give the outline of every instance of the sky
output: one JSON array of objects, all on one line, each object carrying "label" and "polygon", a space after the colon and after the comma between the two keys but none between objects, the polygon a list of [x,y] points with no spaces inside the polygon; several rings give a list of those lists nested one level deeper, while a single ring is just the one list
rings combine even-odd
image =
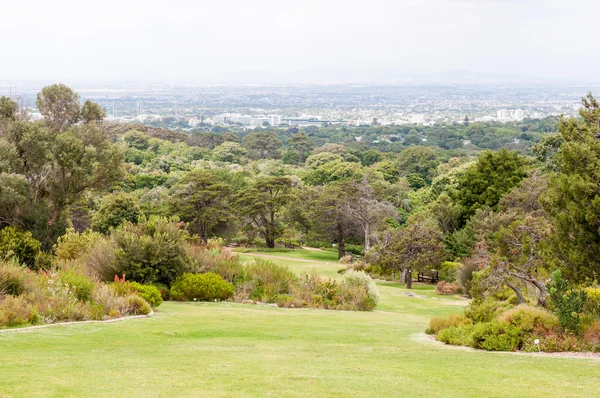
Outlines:
[{"label": "sky", "polygon": [[558,82],[599,83],[600,40],[596,39],[600,3],[595,0],[307,0],[284,1],[280,0],[169,0],[108,0],[97,2],[62,0],[32,0],[3,3],[0,19],[0,81],[17,80],[73,81],[80,80],[127,80],[214,83],[376,83],[453,78],[467,74],[482,79],[499,77],[505,80],[545,80]]}]

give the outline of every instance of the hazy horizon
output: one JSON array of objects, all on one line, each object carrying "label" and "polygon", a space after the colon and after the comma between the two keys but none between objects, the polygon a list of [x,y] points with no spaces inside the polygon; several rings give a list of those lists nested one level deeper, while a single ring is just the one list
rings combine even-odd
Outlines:
[{"label": "hazy horizon", "polygon": [[495,82],[573,84],[598,84],[595,67],[600,57],[600,44],[585,39],[592,36],[600,5],[592,1],[524,0],[433,0],[367,1],[312,0],[291,4],[268,0],[245,2],[228,0],[213,4],[177,0],[167,3],[135,0],[124,2],[110,0],[102,3],[102,8],[81,7],[82,3],[68,0],[50,2],[8,3],[0,17],[0,40],[7,60],[0,65],[0,81],[158,81],[239,84],[395,84],[429,82]]}]

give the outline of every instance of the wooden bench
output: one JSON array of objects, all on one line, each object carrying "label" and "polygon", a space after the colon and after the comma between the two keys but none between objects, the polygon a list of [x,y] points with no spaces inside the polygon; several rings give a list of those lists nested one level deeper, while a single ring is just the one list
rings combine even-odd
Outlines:
[{"label": "wooden bench", "polygon": [[438,271],[431,271],[429,272],[420,272],[418,275],[418,282],[420,282],[437,283],[439,280],[438,275]]}]

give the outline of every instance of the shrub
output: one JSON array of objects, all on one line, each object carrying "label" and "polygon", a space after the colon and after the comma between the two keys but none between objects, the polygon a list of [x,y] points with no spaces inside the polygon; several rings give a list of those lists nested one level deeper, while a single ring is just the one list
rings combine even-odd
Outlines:
[{"label": "shrub", "polygon": [[120,226],[125,222],[137,223],[140,216],[140,209],[136,198],[129,194],[119,192],[103,197],[100,206],[93,218],[92,223],[92,230],[105,234],[112,229]]},{"label": "shrub", "polygon": [[270,261],[260,259],[256,259],[253,263],[245,266],[244,271],[244,282],[249,285],[251,292],[249,297],[255,300],[270,302],[278,295],[289,293],[292,285],[296,283],[298,279],[294,273],[287,267],[277,265]]},{"label": "shrub", "polygon": [[68,285],[74,289],[77,299],[85,302],[90,300],[91,298],[94,287],[93,281],[88,277],[84,275],[77,273],[73,271],[59,271],[59,279],[64,283]]},{"label": "shrub", "polygon": [[131,282],[131,288],[136,291],[138,295],[151,305],[152,308],[156,308],[162,304],[163,299],[159,290],[157,287],[150,285],[143,285],[136,282]]},{"label": "shrub", "polygon": [[13,258],[31,268],[34,268],[36,257],[40,251],[41,243],[32,236],[31,232],[19,232],[13,227],[8,227],[0,230],[0,260],[6,260]]},{"label": "shrub", "polygon": [[217,273],[227,281],[231,283],[236,284],[244,280],[245,276],[245,269],[242,263],[236,258],[228,261],[221,261],[213,267],[212,272]]},{"label": "shrub", "polygon": [[170,291],[169,287],[163,284],[157,283],[153,283],[155,284],[149,285],[156,287],[160,294],[163,301],[169,300],[170,298]]},{"label": "shrub", "polygon": [[112,234],[117,246],[115,257],[117,275],[125,274],[129,280],[145,283],[151,283],[158,282],[168,285],[189,268],[189,258],[187,251],[189,234],[182,228],[182,224],[170,219],[159,217],[152,217],[147,221],[143,221],[136,225],[129,223],[121,229],[117,230]]},{"label": "shrub", "polygon": [[457,270],[457,281],[460,286],[465,294],[470,296],[471,283],[473,278],[473,274],[479,270],[479,264],[474,259],[468,258],[463,261],[464,263],[462,267]]},{"label": "shrub", "polygon": [[525,305],[520,305],[507,311],[498,317],[499,320],[504,323],[510,324],[526,332],[532,332],[536,330],[550,331],[558,329],[559,323],[558,318],[553,314],[547,310],[542,308]]},{"label": "shrub", "polygon": [[554,311],[557,315],[561,326],[568,332],[579,333],[580,317],[583,311],[586,300],[586,291],[569,289],[567,281],[563,279],[559,269],[553,273],[552,279],[548,284],[548,289],[551,303]]},{"label": "shrub", "polygon": [[437,334],[441,331],[447,329],[451,327],[457,327],[467,325],[472,325],[472,321],[464,315],[453,314],[446,318],[442,317],[432,317],[430,320],[429,327],[426,331],[426,333],[431,334]]},{"label": "shrub", "polygon": [[482,301],[478,300],[473,300],[470,305],[465,308],[465,315],[475,323],[486,322],[492,321],[494,319],[503,312],[508,309],[508,305],[506,303],[497,301],[490,298]]},{"label": "shrub", "polygon": [[86,266],[90,274],[94,275],[102,281],[107,282],[112,281],[118,273],[116,265],[116,254],[115,256],[116,245],[114,241],[110,239],[101,239],[94,243],[90,248],[88,253],[83,258],[83,262]]},{"label": "shrub", "polygon": [[441,281],[452,282],[456,282],[459,269],[463,268],[463,264],[455,262],[446,261],[442,263],[438,272],[438,276]]},{"label": "shrub", "polygon": [[0,263],[0,294],[5,294],[15,296],[19,296],[27,290],[28,282],[31,278],[31,275],[27,273],[23,267],[15,263],[6,262],[8,263]]},{"label": "shrub", "polygon": [[152,309],[149,303],[145,301],[142,297],[135,295],[127,296],[128,312],[129,314],[138,315],[147,315],[151,313]]},{"label": "shrub", "polygon": [[441,295],[451,295],[455,294],[459,291],[459,287],[458,286],[455,282],[449,283],[443,280],[442,280],[436,284],[435,290],[436,294]]},{"label": "shrub", "polygon": [[588,314],[594,315],[596,317],[600,317],[600,288],[589,287],[585,289],[586,296],[586,300],[584,306],[584,312]]},{"label": "shrub", "polygon": [[170,294],[173,299],[178,300],[197,300],[202,301],[225,300],[233,296],[234,290],[233,285],[224,280],[220,275],[211,272],[203,274],[193,274],[185,273],[174,281],[172,285]]},{"label": "shrub", "polygon": [[102,308],[103,312],[111,317],[119,317],[128,314],[130,307],[126,297],[118,295],[115,291],[113,287],[105,284],[101,284],[96,286],[92,294],[92,300]]},{"label": "shrub", "polygon": [[596,320],[588,327],[586,329],[583,334],[583,339],[586,345],[593,351],[600,351],[600,320]]},{"label": "shrub", "polygon": [[364,247],[361,245],[355,245],[349,244],[344,247],[346,253],[350,253],[350,254],[358,256],[362,256],[364,252]]},{"label": "shrub", "polygon": [[36,307],[26,300],[24,296],[15,297],[13,296],[6,296],[0,303],[0,327],[16,327],[37,324],[40,320]]},{"label": "shrub", "polygon": [[54,249],[55,258],[58,262],[65,261],[74,260],[86,254],[97,241],[101,239],[101,235],[90,231],[87,231],[83,233],[78,233],[72,228],[67,230],[65,235],[59,237]]},{"label": "shrub", "polygon": [[471,336],[471,346],[474,348],[479,348],[491,351],[515,351],[519,349],[522,344],[522,339],[523,331],[514,325],[507,324],[497,321],[490,321],[492,322],[479,323],[474,325]]},{"label": "shrub", "polygon": [[346,272],[344,280],[339,287],[340,292],[345,304],[349,304],[356,309],[361,310],[371,310],[375,308],[380,299],[379,292],[375,283],[371,278],[371,277],[362,271],[356,271],[350,270]]},{"label": "shrub", "polygon": [[451,326],[446,329],[442,329],[436,337],[437,340],[451,345],[469,346],[471,342],[471,336],[473,325],[466,324],[462,326]]}]

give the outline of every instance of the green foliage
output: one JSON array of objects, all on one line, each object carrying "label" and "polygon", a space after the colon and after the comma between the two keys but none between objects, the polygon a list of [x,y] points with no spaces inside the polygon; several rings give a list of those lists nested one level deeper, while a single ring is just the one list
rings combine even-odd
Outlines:
[{"label": "green foliage", "polygon": [[222,144],[218,146],[213,150],[212,155],[214,160],[224,162],[237,163],[241,163],[243,158],[247,155],[247,151],[240,144],[236,142],[227,141]]},{"label": "green foliage", "polygon": [[0,260],[5,260],[13,258],[31,268],[34,268],[36,257],[40,251],[41,243],[35,239],[34,239],[30,231],[20,232],[13,227],[8,227],[0,230]]},{"label": "green foliage", "polygon": [[20,296],[6,296],[0,303],[0,328],[8,327],[10,328],[36,324],[41,320],[37,310],[36,306],[27,301],[26,297]]},{"label": "green foliage", "polygon": [[29,283],[31,279],[31,275],[27,273],[23,267],[15,263],[7,262],[0,262],[0,294],[12,295],[13,296],[18,296],[27,291]]},{"label": "green foliage", "polygon": [[445,329],[442,329],[436,337],[436,339],[449,345],[470,346],[471,342],[472,333],[473,325],[468,325],[456,326],[451,326]]},{"label": "green foliage", "polygon": [[583,101],[583,107],[580,111],[581,120],[573,118],[562,120],[559,126],[560,137],[564,140],[556,156],[556,167],[559,172],[552,175],[547,193],[540,198],[544,208],[549,214],[554,226],[551,242],[554,256],[561,259],[560,263],[563,273],[574,282],[597,279],[600,274],[600,234],[599,230],[600,220],[600,187],[597,182],[597,177],[600,170],[600,141],[597,137],[600,133],[600,104],[590,93]]},{"label": "green foliage", "polygon": [[142,220],[137,226],[128,222],[124,227],[113,232],[113,237],[116,244],[115,257],[115,271],[117,275],[125,274],[129,280],[147,284],[158,282],[168,285],[188,269],[190,262],[187,252],[187,244],[188,234],[176,220],[153,216],[146,221]]},{"label": "green foliage", "polygon": [[143,285],[136,282],[131,282],[131,288],[136,291],[139,296],[144,299],[147,303],[151,305],[152,308],[156,308],[162,304],[163,300],[161,293],[157,287],[152,285]]},{"label": "green foliage", "polygon": [[0,99],[0,119],[14,119],[18,110],[18,104],[10,98],[3,95]]},{"label": "green foliage", "polygon": [[56,261],[58,262],[74,260],[83,256],[88,253],[91,248],[95,243],[103,237],[99,234],[91,231],[87,231],[80,233],[71,228],[66,231],[65,235],[61,236],[54,247],[54,253]]},{"label": "green foliage", "polygon": [[[375,308],[380,299],[379,291],[374,281],[363,271],[348,270],[344,275],[344,280],[340,287],[340,295],[355,308],[362,311],[369,311]],[[360,294],[360,289],[367,295]]]},{"label": "green foliage", "polygon": [[507,309],[508,305],[505,303],[497,301],[491,298],[482,301],[480,300],[473,300],[465,309],[465,315],[475,323],[479,323],[490,322]]},{"label": "green foliage", "polygon": [[259,132],[253,132],[243,138],[242,142],[244,147],[247,151],[248,157],[253,160],[264,159],[277,159],[281,158],[281,152],[282,144],[273,131],[264,131]]},{"label": "green foliage", "polygon": [[557,317],[549,311],[543,308],[526,305],[520,305],[503,313],[499,318],[502,322],[515,326],[525,332],[544,331],[557,331],[559,325],[559,321]]},{"label": "green foliage", "polygon": [[446,261],[441,264],[438,274],[439,279],[448,282],[456,282],[459,270],[463,267],[463,264],[455,262]]},{"label": "green foliage", "polygon": [[234,290],[233,285],[225,281],[220,275],[210,272],[203,274],[192,274],[186,273],[176,279],[172,285],[170,295],[172,299],[183,301],[183,300],[192,301],[202,301],[225,300],[233,296]]},{"label": "green foliage", "polygon": [[434,149],[428,147],[416,146],[412,146],[402,151],[399,156],[397,164],[402,176],[414,175],[420,177],[426,184],[430,184],[432,180],[437,174],[437,166],[439,165],[440,161]]},{"label": "green foliage", "polygon": [[99,121],[103,120],[106,116],[106,111],[98,104],[87,99],[81,109],[81,119],[87,124],[95,121]]},{"label": "green foliage", "polygon": [[140,296],[136,295],[128,295],[127,298],[127,303],[129,307],[129,310],[132,315],[147,315],[151,313],[152,309],[149,303]]},{"label": "green foliage", "polygon": [[257,258],[253,263],[247,265],[244,269],[244,275],[243,279],[250,292],[249,297],[255,300],[268,302],[273,300],[277,295],[290,293],[292,287],[297,281],[297,277],[288,267],[277,265],[273,262]]},{"label": "green foliage", "polygon": [[552,274],[552,279],[547,286],[553,311],[557,314],[561,326],[565,331],[577,334],[580,332],[580,327],[581,315],[583,311],[586,300],[586,291],[570,289],[568,281],[563,279],[561,271],[557,270]]},{"label": "green foliage", "polygon": [[66,85],[62,84],[55,84],[43,88],[37,96],[36,105],[53,130],[58,131],[65,129],[74,124],[80,119],[80,112],[79,95]]},{"label": "green foliage", "polygon": [[514,325],[504,323],[497,321],[490,321],[492,322],[478,323],[473,326],[471,337],[471,346],[474,348],[479,348],[491,351],[516,351],[521,347],[523,331]]},{"label": "green foliage", "polygon": [[591,314],[595,316],[600,318],[600,288],[589,287],[585,289],[586,297],[586,301],[584,307],[584,313]]},{"label": "green foliage", "polygon": [[472,321],[464,315],[453,314],[448,317],[432,317],[430,320],[429,327],[426,332],[429,334],[437,334],[443,330],[447,329],[451,327],[458,327],[468,325],[473,325]]},{"label": "green foliage", "polygon": [[86,302],[91,299],[94,288],[94,284],[92,280],[88,277],[74,271],[61,271],[57,274],[61,282],[73,289],[78,300]]},{"label": "green foliage", "polygon": [[141,215],[140,208],[137,199],[133,196],[129,194],[120,192],[106,196],[102,200],[100,206],[93,218],[92,223],[92,230],[105,234],[111,230],[120,226],[125,222],[136,223]]},{"label": "green foliage", "polygon": [[527,160],[516,152],[503,149],[498,152],[488,151],[479,156],[477,163],[465,171],[459,178],[456,190],[452,194],[454,201],[462,207],[462,221],[463,225],[479,208],[486,206],[496,210],[498,203],[503,195],[508,192],[520,182],[526,175],[525,168],[527,164]]}]

